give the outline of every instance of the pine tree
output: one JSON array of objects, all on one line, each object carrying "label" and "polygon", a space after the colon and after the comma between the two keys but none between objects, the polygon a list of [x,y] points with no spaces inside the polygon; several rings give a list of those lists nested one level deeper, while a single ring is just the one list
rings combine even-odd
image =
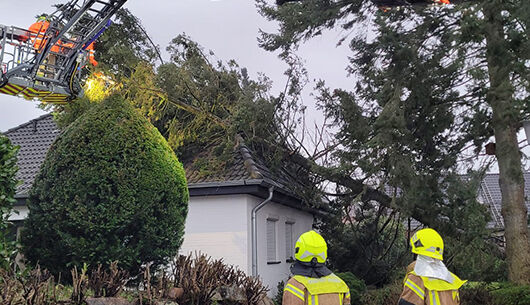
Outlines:
[{"label": "pine tree", "polygon": [[[529,21],[528,1],[512,1],[490,0],[453,6],[424,8],[408,7],[383,13],[366,1],[332,1],[310,0],[287,4],[278,8],[257,0],[263,16],[281,23],[277,34],[262,33],[261,44],[268,50],[283,50],[282,56],[286,57],[300,44],[328,29],[339,28],[356,33],[349,42],[353,53],[349,70],[356,78],[354,86],[341,90],[330,90],[320,83],[320,103],[339,130],[337,137],[341,149],[335,153],[341,169],[338,174],[320,170],[321,175],[344,186],[349,191],[403,211],[426,224],[450,233],[458,225],[441,221],[446,216],[469,204],[455,196],[454,201],[449,201],[446,191],[453,176],[461,171],[461,159],[473,148],[477,153],[488,138],[494,135],[497,143],[496,155],[500,171],[510,280],[519,283],[530,282],[530,254],[521,159],[516,136],[523,118],[528,116],[529,99],[528,58],[530,44],[527,31]],[[361,188],[350,181],[352,176],[363,182],[388,184],[402,191],[402,196],[390,202],[383,194],[373,191],[377,196],[366,196],[370,187]],[[369,34],[361,32],[363,24],[369,24]]]}]

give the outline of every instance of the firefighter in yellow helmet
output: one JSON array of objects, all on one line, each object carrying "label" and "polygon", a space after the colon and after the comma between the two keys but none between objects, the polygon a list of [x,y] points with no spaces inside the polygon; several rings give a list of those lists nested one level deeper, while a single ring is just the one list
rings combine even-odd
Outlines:
[{"label": "firefighter in yellow helmet", "polygon": [[287,283],[284,289],[282,305],[337,305],[350,304],[350,292],[348,286],[337,276],[330,271],[325,265],[327,257],[327,244],[321,235],[314,231],[310,231],[301,235],[297,241],[295,247],[295,263],[291,269],[292,276]]},{"label": "firefighter in yellow helmet", "polygon": [[409,265],[407,270],[409,271],[404,280],[404,288],[399,301],[398,305],[460,305],[459,289],[465,282],[449,271],[443,263],[443,259],[444,243],[440,235],[434,229],[423,229],[416,232],[412,237],[410,241],[413,253],[418,255],[416,261]]}]

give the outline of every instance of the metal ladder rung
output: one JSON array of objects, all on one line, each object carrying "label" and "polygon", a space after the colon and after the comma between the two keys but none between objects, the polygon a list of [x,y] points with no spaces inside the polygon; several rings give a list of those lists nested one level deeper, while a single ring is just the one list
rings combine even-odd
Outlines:
[{"label": "metal ladder rung", "polygon": [[48,53],[57,57],[65,58],[70,57],[67,54],[52,52],[51,51]]},{"label": "metal ladder rung", "polygon": [[95,13],[100,14],[103,12],[95,9],[90,8],[87,10]]},{"label": "metal ladder rung", "polygon": [[62,82],[56,79],[39,76],[37,76],[36,75],[35,80],[43,82],[44,82],[60,83]]},{"label": "metal ladder rung", "polygon": [[110,2],[100,0],[96,0],[95,2],[100,4],[111,5],[112,5],[112,1]]},{"label": "metal ladder rung", "polygon": [[[52,64],[48,64],[44,63],[39,66],[40,67],[50,67],[60,70],[64,69],[64,67],[58,66],[60,65]],[[42,70],[42,68],[39,68],[39,70]]]}]

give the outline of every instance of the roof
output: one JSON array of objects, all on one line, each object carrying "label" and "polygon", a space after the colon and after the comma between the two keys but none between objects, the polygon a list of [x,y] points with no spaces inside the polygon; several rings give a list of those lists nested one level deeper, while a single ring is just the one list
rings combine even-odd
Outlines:
[{"label": "roof", "polygon": [[[197,162],[202,156],[198,156],[193,160],[184,164],[187,176],[189,187],[193,188],[211,185],[230,185],[239,184],[246,185],[264,182],[269,185],[290,192],[288,186],[290,183],[287,177],[274,173],[266,166],[264,161],[259,158],[246,146],[242,137],[237,135],[236,139],[238,143],[230,159],[222,170],[218,170],[204,173],[200,171],[200,164],[198,167]],[[204,155],[208,155],[209,153],[205,151]]]},{"label": "roof", "polygon": [[[306,209],[299,198],[287,187],[289,183],[286,177],[273,174],[263,161],[259,160],[244,143],[243,139],[239,135],[237,139],[238,143],[230,159],[222,170],[207,174],[203,173],[194,161],[184,164],[191,196],[230,194],[245,193],[264,198],[268,198],[268,188],[272,186],[276,189],[273,201],[295,207]],[[14,145],[20,146],[17,164],[19,168],[17,178],[22,181],[17,190],[17,198],[27,198],[29,190],[39,172],[41,166],[51,145],[60,133],[59,129],[53,119],[52,114],[47,114],[11,129],[4,133]]]},{"label": "roof", "polygon": [[[487,204],[492,216],[492,220],[488,224],[488,228],[495,228],[500,229],[504,228],[504,222],[503,218],[501,214],[502,204],[502,198],[501,191],[499,183],[499,174],[486,174],[482,180],[479,192],[479,199],[482,203]],[[530,172],[522,174],[524,175],[525,185],[524,189],[525,191],[525,199],[527,210],[530,214]]]},{"label": "roof", "polygon": [[[487,223],[487,228],[492,229],[504,229],[504,220],[501,213],[502,205],[502,196],[499,181],[499,173],[488,173],[484,175],[478,190],[478,201],[483,204],[486,205],[491,215],[491,220]],[[525,191],[525,201],[527,210],[530,218],[530,172],[525,172],[523,175],[525,183],[524,189]],[[399,196],[402,194],[402,190],[386,185],[384,189],[385,193],[390,196]],[[414,230],[423,226],[420,222],[415,219],[411,218],[411,228]],[[470,177],[463,175],[465,176],[460,176],[464,179],[468,179]]]},{"label": "roof", "polygon": [[23,124],[9,130],[4,133],[10,140],[13,145],[19,146],[18,159],[17,164],[19,168],[16,178],[22,182],[17,188],[17,197],[27,197],[30,188],[35,178],[39,172],[40,167],[46,156],[47,151],[60,132],[50,113],[42,116]]}]

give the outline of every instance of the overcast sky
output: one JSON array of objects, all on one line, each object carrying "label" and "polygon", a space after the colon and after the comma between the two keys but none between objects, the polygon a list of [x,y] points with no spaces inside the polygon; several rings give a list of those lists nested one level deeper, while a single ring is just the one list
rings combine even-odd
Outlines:
[{"label": "overcast sky", "polygon": [[[225,61],[234,59],[243,67],[247,67],[252,76],[256,76],[258,72],[265,73],[274,83],[274,89],[276,93],[283,88],[286,78],[283,74],[286,66],[275,54],[260,49],[257,43],[258,30],[275,31],[276,25],[267,21],[258,14],[253,0],[129,0],[125,6],[141,19],[143,24],[156,43],[164,49],[171,40],[180,33],[186,33],[206,48],[215,52],[218,58]],[[328,33],[323,37],[312,40],[304,45],[299,54],[304,60],[311,79],[323,79],[332,87],[351,88],[352,79],[348,79],[345,69],[350,51],[344,46],[338,48],[334,46],[339,38],[339,33]],[[35,21],[34,17],[43,12],[53,12],[52,5],[62,0],[0,0],[0,24],[27,27]],[[0,94],[0,131],[4,131],[44,114],[35,103],[18,98]],[[304,96],[304,102],[309,108],[309,126],[313,120],[320,121],[322,116],[316,111],[310,93],[312,85],[308,87]],[[524,131],[519,134],[520,140],[524,139]],[[530,146],[523,150],[530,155]],[[495,166],[492,171],[498,171]]]},{"label": "overcast sky", "polygon": [[[259,28],[270,32],[275,30],[276,25],[267,21],[258,13],[253,0],[129,0],[125,6],[141,19],[144,26],[156,43],[164,49],[171,40],[180,33],[186,33],[206,48],[214,51],[217,57],[222,60],[234,59],[243,67],[247,67],[253,77],[259,72],[265,73],[274,83],[274,88],[276,92],[282,89],[286,80],[283,74],[286,67],[277,57],[277,55],[260,49],[257,42]],[[345,87],[349,81],[345,69],[349,52],[346,47],[335,48],[339,35],[331,32],[324,37],[313,40],[300,50],[300,54],[305,60],[311,79],[320,78],[325,79],[332,86]],[[35,21],[34,17],[43,12],[53,12],[52,5],[66,0],[0,0],[0,24],[26,28]],[[0,131],[4,131],[45,113],[36,107],[36,103],[0,94]],[[307,90],[303,101],[312,109],[312,101]],[[318,120],[320,116],[316,111],[311,111],[311,120]]]}]

